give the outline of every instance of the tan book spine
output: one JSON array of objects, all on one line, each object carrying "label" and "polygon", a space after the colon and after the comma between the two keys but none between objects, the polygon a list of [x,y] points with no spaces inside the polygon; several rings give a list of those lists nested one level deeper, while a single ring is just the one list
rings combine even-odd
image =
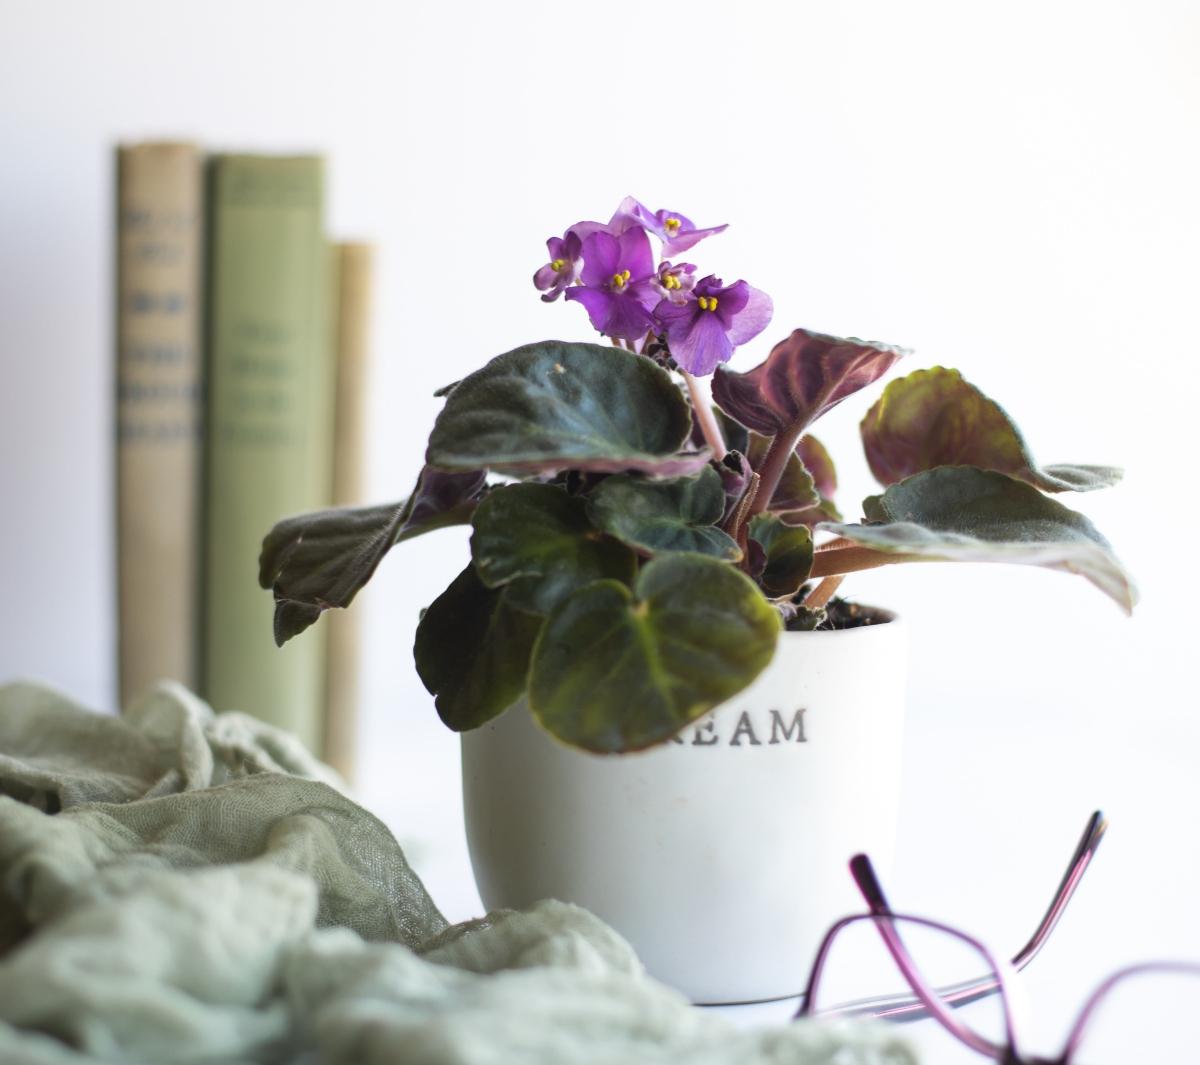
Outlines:
[{"label": "tan book spine", "polygon": [[119,692],[123,706],[159,678],[175,679],[193,687],[196,681],[198,622],[197,582],[202,414],[201,324],[202,320],[203,160],[196,146],[178,143],[149,143],[117,148],[116,491]]},{"label": "tan book spine", "polygon": [[[365,412],[370,353],[370,333],[374,266],[372,246],[360,243],[336,244],[334,261],[336,378],[334,434],[334,505],[352,505],[362,503],[365,486]],[[327,687],[324,747],[325,759],[349,781],[354,779],[360,684],[360,616],[356,611],[333,610],[327,613],[328,637]]]}]

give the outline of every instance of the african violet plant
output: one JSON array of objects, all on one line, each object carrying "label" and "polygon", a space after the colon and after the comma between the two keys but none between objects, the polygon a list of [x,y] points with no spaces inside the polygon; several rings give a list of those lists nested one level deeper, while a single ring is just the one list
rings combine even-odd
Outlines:
[{"label": "african violet plant", "polygon": [[[741,279],[730,286],[677,258],[725,226],[701,229],[674,211],[651,212],[630,197],[607,223],[581,222],[548,242],[550,260],[533,275],[543,300],[578,301],[608,345],[545,340],[500,355],[446,390],[414,492],[400,504],[317,512],[281,521],[264,540],[260,580],[276,597],[275,636],[280,644],[310,626],[326,608],[347,606],[394,544],[445,526],[471,524],[471,560],[422,615],[415,640],[416,667],[444,722],[455,731],[476,728],[524,696],[540,725],[566,743],[597,752],[624,752],[659,743],[746,687],[771,660],[781,630],[836,626],[830,599],[846,573],[919,560],[998,561],[1037,565],[1081,574],[1128,611],[1136,596],[1127,575],[1091,522],[1050,496],[1104,487],[1119,479],[1119,470],[1094,466],[1038,466],[1009,415],[953,370],[933,367],[891,382],[860,426],[869,467],[885,490],[864,500],[861,522],[843,523],[833,501],[837,478],[828,452],[808,430],[826,411],[883,376],[903,355],[901,348],[796,329],[748,373],[725,369],[735,349],[763,331],[772,316],[771,299]],[[704,399],[695,378],[709,375],[716,410]],[[651,235],[661,241],[661,258],[652,256]]]}]

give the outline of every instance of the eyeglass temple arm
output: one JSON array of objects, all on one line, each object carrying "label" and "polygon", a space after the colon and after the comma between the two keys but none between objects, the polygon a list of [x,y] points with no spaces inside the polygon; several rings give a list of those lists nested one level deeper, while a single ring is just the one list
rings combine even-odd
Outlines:
[{"label": "eyeglass temple arm", "polygon": [[1096,810],[1091,816],[1081,836],[1078,844],[1047,910],[1032,936],[1013,958],[1012,963],[1016,969],[1022,970],[1032,961],[1053,931],[1088,867],[1109,825],[1100,810]]},{"label": "eyeglass temple arm", "polygon": [[[1012,959],[1013,966],[1019,970],[1027,966],[1037,954],[1057,924],[1077,887],[1107,829],[1107,823],[1101,811],[1095,811],[1089,819],[1063,876],[1042,919],[1029,940]],[[884,915],[893,913],[877,876],[867,856],[860,854],[851,859],[850,869],[858,887],[872,913]]]}]

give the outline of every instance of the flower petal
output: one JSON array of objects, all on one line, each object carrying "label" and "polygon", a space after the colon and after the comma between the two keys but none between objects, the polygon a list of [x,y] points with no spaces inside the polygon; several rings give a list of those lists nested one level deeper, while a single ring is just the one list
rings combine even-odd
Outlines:
[{"label": "flower petal", "polygon": [[573,287],[566,291],[565,300],[579,302],[586,308],[593,327],[600,332],[604,332],[610,312],[610,305],[614,297],[612,293],[603,288]]},{"label": "flower petal", "polygon": [[620,250],[619,260],[616,269],[628,269],[631,274],[631,279],[635,281],[647,279],[654,275],[654,259],[649,239],[645,231],[640,228],[630,228],[621,234],[618,239]]},{"label": "flower petal", "polygon": [[632,196],[627,196],[621,202],[611,219],[609,225],[611,231],[618,235],[633,227],[640,227],[653,229],[656,223],[653,214],[642,204]]},{"label": "flower petal", "polygon": [[746,304],[734,320],[728,337],[734,346],[739,346],[748,342],[761,333],[771,321],[773,314],[773,302],[770,296],[760,290],[747,285],[748,298]]},{"label": "flower petal", "polygon": [[559,274],[552,264],[548,263],[537,270],[533,277],[533,284],[541,291],[545,291],[552,288],[559,278]]},{"label": "flower petal", "polygon": [[607,232],[597,231],[586,237],[582,244],[584,262],[581,275],[585,286],[606,285],[617,270],[619,265],[621,251],[618,238]]},{"label": "flower petal", "polygon": [[719,233],[728,228],[727,223],[719,226],[702,229],[693,229],[686,231],[681,228],[674,237],[664,238],[663,254],[667,257],[677,256],[689,250],[702,240],[711,235]]},{"label": "flower petal", "polygon": [[636,293],[626,291],[611,294],[608,313],[605,324],[601,331],[607,336],[634,340],[638,340],[651,330],[654,323],[648,311],[639,299]]},{"label": "flower petal", "polygon": [[675,335],[669,335],[671,354],[681,367],[696,376],[706,376],[713,373],[718,365],[729,360],[733,353],[733,347],[718,316],[711,312],[701,312],[687,330],[678,329]]}]

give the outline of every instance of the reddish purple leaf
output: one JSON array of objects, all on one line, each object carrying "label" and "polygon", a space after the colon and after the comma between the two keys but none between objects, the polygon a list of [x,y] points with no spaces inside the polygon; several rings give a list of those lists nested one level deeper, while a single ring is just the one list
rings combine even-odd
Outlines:
[{"label": "reddish purple leaf", "polygon": [[765,362],[745,374],[718,368],[713,379],[713,396],[723,410],[746,427],[768,436],[783,434],[798,436],[806,427],[846,397],[879,379],[905,352],[902,348],[850,338],[845,339],[798,329],[774,347]]}]

